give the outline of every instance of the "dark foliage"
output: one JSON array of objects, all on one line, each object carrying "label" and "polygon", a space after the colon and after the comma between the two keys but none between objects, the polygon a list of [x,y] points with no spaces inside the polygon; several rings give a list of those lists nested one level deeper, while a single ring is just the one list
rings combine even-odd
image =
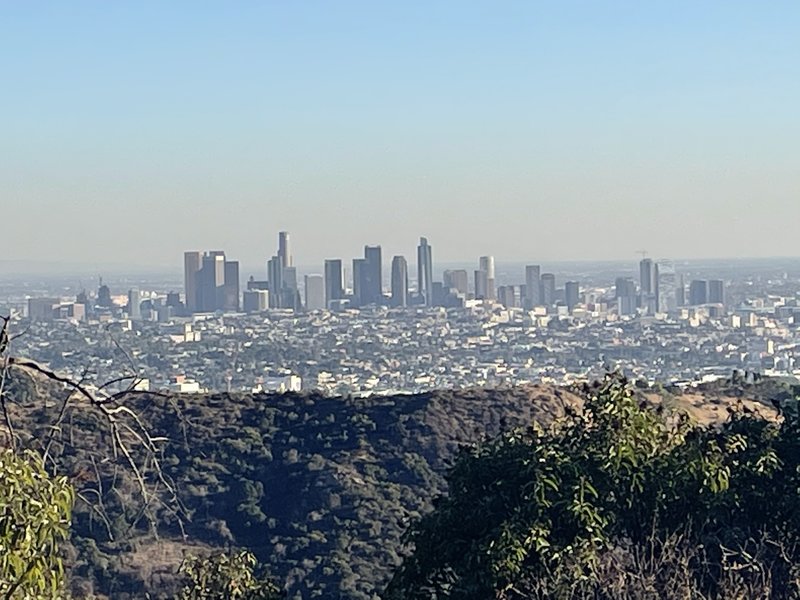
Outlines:
[{"label": "dark foliage", "polygon": [[[175,572],[185,553],[200,555],[218,549],[245,548],[251,551],[293,598],[377,598],[401,559],[401,538],[408,524],[431,509],[433,498],[445,491],[444,474],[461,445],[536,421],[547,423],[579,399],[567,392],[536,386],[498,391],[481,390],[368,398],[328,398],[311,394],[259,395],[190,395],[171,398],[141,396],[127,400],[154,437],[164,437],[160,461],[166,477],[177,486],[179,511],[170,501],[143,507],[129,470],[110,451],[105,423],[78,404],[70,405],[51,451],[75,486],[91,503],[77,502],[73,519],[72,549],[66,558],[75,595],[96,594],[116,598],[166,597],[179,591],[180,581]],[[15,416],[24,444],[35,447],[45,438],[65,392],[21,376],[12,382]]]},{"label": "dark foliage", "polygon": [[535,427],[514,431],[462,451],[449,475],[449,494],[438,499],[435,510],[414,525],[407,540],[413,551],[391,581],[387,597],[404,599],[563,598],[796,598],[800,590],[800,440],[800,420],[795,399],[782,398],[782,421],[774,422],[737,410],[723,426],[694,425],[683,415],[663,416],[638,400],[623,377],[610,376],[601,384],[585,389],[585,408],[547,429]]}]

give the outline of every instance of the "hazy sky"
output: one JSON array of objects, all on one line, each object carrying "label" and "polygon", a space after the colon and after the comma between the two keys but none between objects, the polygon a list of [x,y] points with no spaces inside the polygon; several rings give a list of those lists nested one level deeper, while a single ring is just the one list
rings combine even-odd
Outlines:
[{"label": "hazy sky", "polygon": [[411,260],[420,234],[429,237],[437,261],[467,260],[489,252],[501,260],[638,259],[637,249],[658,257],[800,256],[800,2],[606,1],[497,2],[441,1],[287,2],[3,2],[0,6],[0,217],[3,238],[0,259],[179,265],[185,249],[221,248],[250,265],[275,252],[279,228],[291,231],[296,263],[317,264],[325,257],[351,258],[366,244],[382,243],[385,257],[404,252]]}]

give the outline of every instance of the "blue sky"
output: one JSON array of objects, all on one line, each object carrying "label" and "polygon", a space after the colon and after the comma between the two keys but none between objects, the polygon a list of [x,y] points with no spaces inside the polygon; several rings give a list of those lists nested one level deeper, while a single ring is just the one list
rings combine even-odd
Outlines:
[{"label": "blue sky", "polygon": [[664,257],[800,255],[795,228],[800,219],[800,7],[797,2],[116,2],[7,2],[0,5],[0,206],[0,219],[13,225],[5,230],[4,255],[17,259],[124,262],[159,265],[177,262],[184,248],[222,248],[250,264],[273,252],[279,228],[292,231],[297,263],[315,264],[330,256],[354,257],[365,243],[382,243],[387,257],[400,252],[410,257],[420,234],[430,238],[437,260],[466,260],[488,252],[508,261],[635,257],[639,248]]}]

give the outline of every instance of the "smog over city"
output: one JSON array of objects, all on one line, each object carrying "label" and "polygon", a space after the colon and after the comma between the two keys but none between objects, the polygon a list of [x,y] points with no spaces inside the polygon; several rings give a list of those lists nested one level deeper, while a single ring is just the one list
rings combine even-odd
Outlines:
[{"label": "smog over city", "polygon": [[0,4],[0,389],[0,597],[10,599],[99,599],[592,600],[800,598],[800,237],[800,4],[790,2],[470,1],[416,2],[80,2]]}]

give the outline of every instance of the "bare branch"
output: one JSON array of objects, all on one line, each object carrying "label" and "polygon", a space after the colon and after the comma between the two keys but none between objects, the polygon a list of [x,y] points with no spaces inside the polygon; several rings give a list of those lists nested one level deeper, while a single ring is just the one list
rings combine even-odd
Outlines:
[{"label": "bare branch", "polygon": [[[164,502],[159,502],[181,522],[181,514],[185,515],[185,507],[179,502],[174,484],[163,473],[159,458],[159,445],[170,440],[165,437],[153,437],[137,413],[121,402],[130,396],[143,395],[154,397],[169,398],[167,394],[133,389],[141,379],[134,375],[126,375],[105,383],[94,392],[86,384],[86,371],[78,382],[53,370],[33,360],[7,357],[8,366],[35,372],[68,388],[69,393],[62,404],[56,422],[51,427],[44,453],[49,456],[55,435],[62,431],[61,426],[74,396],[85,400],[101,414],[109,426],[111,445],[115,461],[121,456],[135,481],[143,501],[143,506],[137,520],[144,514],[149,514],[149,509],[157,498],[159,490],[167,491],[170,496],[168,502],[177,506],[177,511]],[[127,388],[115,393],[107,393],[107,387],[123,381],[131,382]],[[151,462],[155,479],[155,489],[149,489],[147,473],[143,469]],[[138,464],[129,442],[146,452],[142,464]]]},{"label": "bare branch", "polygon": [[0,320],[2,320],[2,326],[0,329],[0,361],[2,361],[2,368],[0,374],[0,407],[2,408],[4,423],[9,439],[9,445],[12,450],[16,450],[16,437],[10,415],[8,409],[5,388],[8,374],[10,366],[8,353],[10,344],[10,340],[8,332],[10,317],[0,316]]}]

